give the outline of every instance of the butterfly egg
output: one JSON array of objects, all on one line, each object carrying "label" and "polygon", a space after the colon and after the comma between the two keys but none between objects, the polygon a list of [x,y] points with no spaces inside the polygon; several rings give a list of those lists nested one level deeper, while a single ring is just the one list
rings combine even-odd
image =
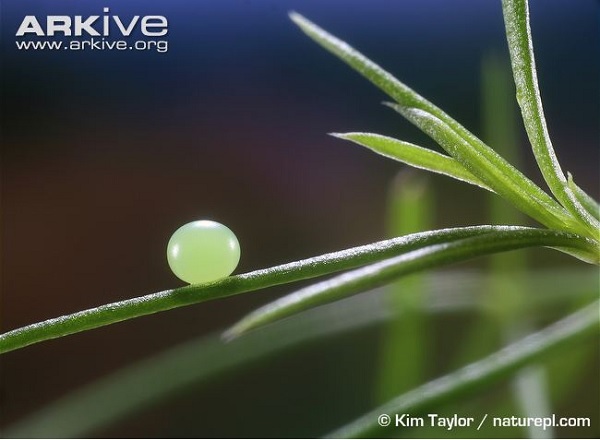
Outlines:
[{"label": "butterfly egg", "polygon": [[213,282],[228,276],[234,271],[238,264],[240,257],[240,246],[235,234],[227,227],[217,222],[209,220],[200,220],[188,223],[182,226],[173,233],[167,245],[167,258],[169,266],[175,275],[182,280],[191,284]]}]

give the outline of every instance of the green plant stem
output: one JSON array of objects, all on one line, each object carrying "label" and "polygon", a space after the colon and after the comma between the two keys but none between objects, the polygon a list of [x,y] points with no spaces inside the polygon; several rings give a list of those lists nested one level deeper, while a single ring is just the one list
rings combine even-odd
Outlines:
[{"label": "green plant stem", "polygon": [[310,308],[340,299],[394,281],[402,276],[485,255],[506,251],[538,246],[559,247],[580,247],[588,252],[594,252],[595,248],[591,240],[569,233],[539,229],[515,227],[515,228],[430,246],[419,249],[366,266],[305,288],[277,300],[251,313],[236,324],[223,336],[227,338],[234,338],[247,331]]},{"label": "green plant stem", "polygon": [[[396,101],[395,109],[437,141],[444,140],[440,145],[469,171],[500,195],[505,197],[533,218],[550,228],[580,233],[589,232],[567,211],[551,197],[489,147],[450,116],[343,41],[337,38],[299,14],[292,12],[289,17],[313,40],[349,65]],[[444,142],[450,138],[454,138],[452,142]],[[426,131],[421,123],[426,123]]]},{"label": "green plant stem", "polygon": [[517,93],[517,100],[520,106],[525,126],[536,160],[544,178],[555,197],[577,218],[588,227],[589,232],[597,241],[600,226],[600,222],[584,208],[571,189],[556,157],[547,128],[538,84],[530,25],[528,2],[524,0],[502,0],[506,32],[513,70]]},{"label": "green plant stem", "polygon": [[562,208],[553,215],[555,202],[544,192],[533,191],[533,182],[527,182],[528,179],[499,155],[473,136],[469,137],[453,128],[433,113],[416,108],[406,107],[389,102],[387,105],[397,111],[431,137],[449,154],[496,193],[507,200],[524,213],[551,228],[561,230],[570,230],[587,236],[588,231],[579,224]]},{"label": "green plant stem", "polygon": [[381,301],[364,301],[357,297],[345,302],[322,308],[286,321],[230,343],[224,343],[218,334],[202,337],[176,346],[117,371],[63,397],[35,412],[3,431],[4,438],[76,438],[87,437],[92,432],[156,404],[175,393],[185,391],[224,375],[230,375],[243,368],[280,352],[292,350],[299,345],[370,326],[389,319],[394,315]]},{"label": "green plant stem", "polygon": [[[205,336],[175,346],[151,357],[127,366],[58,399],[4,429],[2,433],[5,438],[34,438],[38,437],[65,438],[88,437],[94,430],[107,426],[136,412],[158,403],[183,390],[206,383],[223,374],[229,374],[261,359],[304,343],[398,318],[394,313],[405,313],[389,308],[384,289],[372,296],[355,296],[328,306],[317,308],[267,327],[227,344],[222,343],[220,335]],[[562,307],[574,298],[588,302],[597,296],[598,281],[595,271],[587,269],[551,270],[532,272],[527,275],[533,291],[541,293],[525,297],[526,309],[538,314]],[[476,310],[484,311],[488,304],[480,296],[488,277],[478,272],[453,272],[429,274],[425,289],[426,298],[421,304],[423,314],[444,314]],[[564,291],[559,280],[567,285],[572,285],[574,290]]]},{"label": "green plant stem", "polygon": [[[498,254],[490,258],[491,267],[487,299],[497,312],[491,321],[488,316],[484,316],[479,326],[499,325],[505,343],[514,342],[529,333],[535,328],[531,313],[527,313],[524,304],[529,291],[527,282],[526,269],[528,265],[528,253],[524,251],[516,255]],[[484,139],[512,163],[518,166],[522,163],[515,121],[517,120],[516,107],[513,99],[514,89],[510,72],[510,63],[493,56],[487,56],[482,62],[482,107]],[[551,404],[548,397],[548,383],[546,371],[543,365],[534,363],[516,374],[512,381],[512,395],[524,417],[542,417],[550,415]],[[522,214],[511,206],[507,206],[495,197],[489,197],[490,211],[490,220],[494,223],[519,223],[523,221]],[[529,438],[553,438],[553,429],[530,426],[525,431]]]},{"label": "green plant stem", "polygon": [[378,425],[378,417],[382,414],[390,415],[393,423],[395,414],[409,413],[413,415],[421,414],[430,409],[451,401],[463,398],[483,387],[510,376],[523,367],[562,347],[568,347],[585,336],[597,335],[600,318],[598,311],[600,302],[596,302],[541,331],[530,335],[477,362],[471,364],[455,372],[437,379],[396,398],[328,435],[333,438],[347,438],[382,437],[386,429]]},{"label": "green plant stem", "polygon": [[36,343],[163,311],[278,285],[316,277],[374,262],[429,245],[446,242],[506,229],[508,227],[482,226],[469,227],[423,232],[315,257],[227,278],[211,284],[195,285],[164,291],[122,301],[116,302],[22,327],[0,335],[0,353],[8,352]]}]

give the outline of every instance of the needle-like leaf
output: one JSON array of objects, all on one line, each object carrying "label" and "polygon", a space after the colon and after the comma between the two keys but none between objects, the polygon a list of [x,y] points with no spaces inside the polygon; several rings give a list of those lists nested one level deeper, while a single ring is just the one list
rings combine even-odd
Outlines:
[{"label": "needle-like leaf", "polygon": [[237,337],[250,330],[316,306],[324,304],[386,284],[402,276],[420,271],[467,260],[476,257],[500,252],[536,246],[559,247],[570,247],[577,246],[592,253],[596,250],[590,240],[570,233],[519,227],[510,227],[474,237],[428,246],[357,269],[299,290],[262,307],[248,315],[232,327],[223,337],[230,339]]},{"label": "needle-like leaf", "polygon": [[327,436],[331,438],[351,438],[384,437],[386,428],[378,424],[379,417],[383,414],[391,416],[391,421],[395,421],[395,414],[409,413],[415,415],[424,413],[449,401],[456,401],[484,387],[509,376],[524,366],[536,361],[556,349],[568,347],[574,342],[592,334],[596,334],[600,320],[598,310],[600,303],[596,302],[543,330],[532,334],[510,345],[495,353],[445,376],[432,381],[396,398],[368,413],[351,423],[340,428]]},{"label": "needle-like leaf", "polygon": [[211,284],[192,285],[177,289],[168,290],[101,306],[22,327],[0,335],[0,354],[36,343],[163,311],[278,285],[316,277],[361,266],[426,246],[493,232],[503,227],[485,226],[476,226],[463,228],[445,229],[413,234],[298,261],[227,278]]},{"label": "needle-like leaf", "polygon": [[[395,100],[400,105],[396,109],[418,126],[423,119],[418,116],[431,115],[426,119],[430,122],[434,120],[440,121],[442,125],[435,126],[429,123],[427,133],[431,136],[446,137],[450,131],[453,137],[460,140],[456,148],[448,149],[446,145],[442,145],[448,153],[495,191],[507,198],[534,218],[549,227],[581,233],[590,231],[582,230],[581,226],[568,212],[546,193],[460,124],[436,106],[405,85],[389,73],[344,42],[329,33],[297,13],[292,12],[289,17],[310,37],[323,47],[344,61]],[[491,169],[496,169],[497,173],[482,180],[482,175]],[[494,178],[500,173],[506,174],[506,178],[499,181]],[[509,178],[511,185],[507,188],[506,183]],[[441,130],[444,134],[436,134]]]},{"label": "needle-like leaf", "polygon": [[[4,438],[67,438],[88,437],[99,429],[113,424],[137,412],[159,404],[184,390],[197,389],[220,375],[230,375],[260,360],[321,338],[378,324],[397,318],[401,310],[390,308],[385,293],[381,291],[371,296],[357,296],[326,306],[317,308],[265,327],[225,345],[219,335],[204,336],[182,343],[150,357],[129,365],[63,396],[3,429]],[[598,285],[596,273],[585,268],[538,271],[528,274],[527,282],[534,294],[524,299],[528,310],[551,312],[573,300],[590,301],[595,298]],[[425,301],[421,304],[424,313],[443,314],[477,310],[483,312],[489,305],[480,297],[488,278],[479,272],[452,272],[432,274],[428,279]],[[572,285],[574,290],[564,291],[562,285]]]},{"label": "needle-like leaf", "polygon": [[457,161],[453,158],[408,142],[402,141],[389,137],[376,134],[359,132],[361,133],[331,133],[332,136],[351,141],[368,148],[377,153],[387,157],[417,168],[448,176],[467,183],[478,186],[487,190],[492,191],[489,187],[467,170]]},{"label": "needle-like leaf", "polygon": [[210,335],[181,344],[115,372],[65,396],[3,430],[3,438],[82,438],[105,426],[109,426],[131,414],[155,405],[172,395],[202,384],[222,375],[233,375],[236,370],[283,351],[292,350],[299,345],[347,331],[360,329],[390,319],[393,314],[381,301],[358,301],[354,300],[322,308],[257,332],[248,337],[226,344],[216,335]]},{"label": "needle-like leaf", "polygon": [[537,162],[544,178],[555,197],[577,218],[587,226],[593,237],[597,239],[600,228],[600,222],[585,209],[569,186],[558,161],[550,139],[545,119],[537,78],[530,24],[528,2],[524,0],[502,0],[506,32],[516,87],[518,101],[527,133]]},{"label": "needle-like leaf", "polygon": [[479,145],[471,139],[464,137],[450,126],[433,114],[417,108],[407,108],[397,104],[388,104],[431,137],[470,172],[491,188],[495,192],[509,201],[520,210],[545,225],[557,229],[573,229],[581,233],[588,232],[574,222],[562,208],[557,209],[555,201],[547,194],[538,188],[520,172],[483,143]]}]

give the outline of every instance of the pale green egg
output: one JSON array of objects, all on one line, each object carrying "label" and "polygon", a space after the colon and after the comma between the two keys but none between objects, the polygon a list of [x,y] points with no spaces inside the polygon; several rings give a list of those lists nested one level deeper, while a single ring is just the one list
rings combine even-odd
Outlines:
[{"label": "pale green egg", "polygon": [[209,220],[201,220],[188,223],[176,230],[168,242],[167,251],[168,264],[175,275],[182,280],[191,284],[212,282],[228,276],[234,271],[238,264],[240,257],[240,246],[235,234],[227,227],[217,222]]}]

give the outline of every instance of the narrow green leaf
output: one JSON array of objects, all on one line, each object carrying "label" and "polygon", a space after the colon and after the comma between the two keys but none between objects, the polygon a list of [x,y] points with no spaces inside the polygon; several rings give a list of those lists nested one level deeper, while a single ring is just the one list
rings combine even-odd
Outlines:
[{"label": "narrow green leaf", "polygon": [[477,226],[471,227],[439,230],[419,233],[327,254],[278,266],[229,277],[211,284],[193,285],[160,292],[112,303],[22,327],[0,335],[0,353],[9,352],[36,343],[163,311],[278,285],[311,278],[349,269],[380,260],[428,245],[488,233],[499,228],[491,226]]},{"label": "narrow green leaf", "polygon": [[[428,114],[440,121],[452,131],[454,137],[460,139],[461,156],[457,157],[449,151],[462,165],[495,190],[490,179],[485,180],[481,179],[481,172],[476,174],[475,165],[469,161],[479,155],[479,159],[474,162],[479,165],[485,164],[485,170],[500,167],[501,173],[509,173],[513,188],[522,188],[520,193],[502,187],[503,196],[511,195],[510,201],[518,199],[521,210],[529,201],[523,198],[525,194],[530,195],[533,200],[534,207],[528,210],[536,215],[532,216],[547,226],[559,229],[564,229],[574,232],[583,232],[576,221],[552,198],[456,121],[436,106],[405,85],[389,73],[344,42],[335,37],[297,13],[292,12],[289,17],[310,37],[323,47],[344,61],[391,97],[400,105],[399,109],[413,112],[420,110],[422,114]],[[419,117],[411,122],[417,124]],[[507,183],[504,178],[501,183]],[[548,213],[542,214],[543,209]]]},{"label": "narrow green leaf", "polygon": [[507,38],[517,92],[517,100],[520,106],[525,126],[536,160],[545,180],[555,197],[577,218],[588,227],[589,234],[597,240],[600,227],[600,222],[595,218],[584,208],[568,185],[566,177],[562,171],[551,142],[546,123],[537,78],[529,16],[529,10],[527,0],[503,0],[502,4]]},{"label": "narrow green leaf", "polygon": [[584,208],[596,219],[600,220],[600,206],[597,201],[590,196],[574,182],[572,175],[568,172],[568,183],[571,189],[574,193],[577,198]]},{"label": "narrow green leaf", "polygon": [[[502,340],[508,343],[519,339],[535,329],[535,319],[539,316],[526,309],[525,301],[529,293],[526,273],[528,264],[528,252],[524,251],[517,255],[499,254],[490,257],[489,286],[486,293],[489,302],[497,313],[490,321],[489,316],[482,315],[478,327],[483,328],[491,325],[499,327]],[[492,56],[484,57],[482,65],[482,112],[484,123],[483,138],[489,145],[496,145],[497,151],[517,166],[522,163],[516,127],[516,107],[513,97],[514,93],[509,63]],[[517,373],[512,380],[512,396],[522,417],[546,417],[550,415],[549,383],[545,366],[538,364],[533,364]],[[488,197],[490,206],[489,220],[493,223],[521,223],[523,215],[511,206],[505,206],[497,197]],[[553,438],[553,428],[544,429],[534,426],[529,426],[520,434],[532,438]]]},{"label": "narrow green leaf", "polygon": [[176,346],[110,374],[53,402],[3,430],[3,438],[83,438],[130,415],[156,405],[167,398],[203,384],[223,375],[230,377],[235,371],[281,352],[292,350],[300,345],[345,332],[370,326],[390,319],[393,313],[379,301],[366,301],[354,298],[354,300],[314,310],[295,319],[287,320],[230,343],[223,343],[219,335],[205,336]]},{"label": "narrow green leaf", "polygon": [[402,276],[420,271],[467,260],[476,257],[505,251],[537,246],[558,247],[577,247],[594,255],[595,249],[592,243],[587,239],[570,233],[519,227],[503,227],[495,232],[434,245],[428,246],[351,271],[292,293],[263,307],[248,315],[232,327],[223,337],[234,338],[252,329],[297,313],[301,311],[359,293],[372,288],[384,285]]},{"label": "narrow green leaf", "polygon": [[448,176],[464,182],[472,184],[493,192],[489,187],[467,170],[457,161],[453,158],[425,148],[389,137],[370,133],[355,132],[351,133],[331,133],[332,136],[342,139],[351,141],[362,146],[366,147],[379,154],[417,168]]},{"label": "narrow green leaf", "polygon": [[571,218],[565,210],[557,205],[555,201],[500,156],[480,141],[476,143],[471,139],[467,138],[430,112],[416,108],[409,108],[396,104],[388,104],[431,137],[470,172],[491,188],[495,192],[509,201],[520,210],[545,225],[552,228],[562,230],[566,229],[587,235],[587,231]]},{"label": "narrow green leaf", "polygon": [[[228,374],[267,357],[326,336],[354,330],[398,318],[395,314],[405,311],[390,309],[381,291],[373,296],[354,296],[330,305],[323,306],[263,328],[227,344],[222,343],[220,335],[204,336],[178,345],[109,374],[50,403],[5,428],[2,433],[5,438],[66,438],[89,437],[91,433],[159,403],[193,386],[199,387],[222,374]],[[551,312],[573,300],[589,302],[597,297],[598,279],[596,270],[580,269],[543,270],[528,273],[528,282],[533,293],[525,298],[528,310]],[[430,274],[427,278],[426,298],[422,303],[423,313],[433,314],[462,312],[475,310],[482,311],[488,306],[480,297],[488,276],[474,271],[462,272],[453,271]],[[566,291],[563,286],[574,286]]]},{"label": "narrow green leaf", "polygon": [[[502,340],[502,326],[509,320],[518,315],[532,313],[530,308],[523,312],[523,304],[529,297],[530,290],[523,279],[528,276],[524,271],[526,264],[526,251],[513,254],[499,254],[490,257],[491,268],[488,283],[480,292],[490,306],[479,315],[466,333],[453,358],[452,365],[461,366],[486,354]],[[482,138],[486,143],[495,147],[496,151],[517,167],[521,163],[519,146],[516,126],[517,114],[512,77],[510,69],[510,62],[492,53],[483,56],[481,67],[481,112]],[[489,195],[486,199],[489,211],[488,219],[491,223],[506,224],[518,224],[524,221],[523,214],[497,197]]]},{"label": "narrow green leaf", "polygon": [[482,388],[512,375],[524,366],[536,361],[554,351],[571,347],[574,342],[580,341],[584,337],[597,334],[600,317],[598,313],[600,302],[596,301],[592,304],[543,330],[526,337],[481,360],[460,369],[455,372],[439,378],[398,397],[329,434],[329,438],[351,438],[384,437],[386,429],[378,424],[378,418],[382,413],[391,416],[393,423],[395,414],[409,413],[413,415],[422,414],[447,402],[464,398]]}]

